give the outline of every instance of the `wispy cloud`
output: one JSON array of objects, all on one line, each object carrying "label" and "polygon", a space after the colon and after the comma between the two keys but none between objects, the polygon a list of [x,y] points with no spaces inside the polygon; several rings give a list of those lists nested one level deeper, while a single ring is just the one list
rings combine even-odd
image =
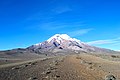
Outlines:
[{"label": "wispy cloud", "polygon": [[[51,31],[52,30],[68,30],[72,28],[80,27],[86,25],[81,22],[76,22],[70,23],[62,22],[58,22],[54,21],[56,22],[51,22],[43,23],[39,24],[36,28],[39,28],[37,29],[41,28],[42,29]],[[83,29],[82,32],[85,32]]]},{"label": "wispy cloud", "polygon": [[87,44],[94,45],[109,44],[115,44],[120,43],[120,38],[114,38],[116,39],[111,39],[103,40],[99,40],[88,42],[87,43]]},{"label": "wispy cloud", "polygon": [[[56,22],[52,21],[54,22],[47,22],[39,24],[38,25],[29,27],[29,29],[30,29],[34,30],[32,29],[37,30],[43,30],[51,32],[50,31],[57,33],[64,33],[70,35],[72,37],[80,36],[86,34],[92,30],[95,30],[92,28],[87,28],[85,29],[83,27],[87,25],[83,22],[76,22],[70,23],[62,22],[58,22],[54,21]],[[80,29],[82,28],[84,29]]]},{"label": "wispy cloud", "polygon": [[37,12],[27,17],[24,21],[38,21],[49,20],[55,17],[51,14],[46,13],[48,12]]},{"label": "wispy cloud", "polygon": [[70,32],[67,34],[73,37],[82,35],[87,33],[92,30],[94,29],[90,28],[88,29],[82,29]]}]

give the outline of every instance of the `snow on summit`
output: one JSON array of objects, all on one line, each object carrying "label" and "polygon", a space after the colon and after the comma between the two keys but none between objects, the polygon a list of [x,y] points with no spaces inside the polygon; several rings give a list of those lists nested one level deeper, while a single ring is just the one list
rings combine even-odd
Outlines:
[{"label": "snow on summit", "polygon": [[57,42],[59,42],[63,40],[63,39],[66,40],[75,41],[79,43],[80,43],[80,40],[78,40],[74,38],[72,38],[66,34],[55,34],[55,35],[48,39],[47,41],[49,42],[53,40],[54,39],[56,39]]},{"label": "snow on summit", "polygon": [[47,41],[49,42],[53,39],[55,39],[62,40],[60,39],[70,40],[71,38],[66,34],[55,34],[55,35],[48,39]]}]

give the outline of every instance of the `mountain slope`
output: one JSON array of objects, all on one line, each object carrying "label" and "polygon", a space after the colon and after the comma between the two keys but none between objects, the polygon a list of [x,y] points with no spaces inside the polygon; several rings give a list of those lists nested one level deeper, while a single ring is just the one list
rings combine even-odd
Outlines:
[{"label": "mountain slope", "polygon": [[81,42],[81,41],[74,38],[72,38],[66,34],[56,34],[44,42],[33,45],[27,48],[28,49],[33,51],[37,53],[52,52],[50,53],[59,52],[69,51],[82,52],[80,51],[85,52],[91,53],[92,52],[107,53],[115,53],[115,51],[107,49],[95,47],[93,46],[91,46],[83,42]]}]

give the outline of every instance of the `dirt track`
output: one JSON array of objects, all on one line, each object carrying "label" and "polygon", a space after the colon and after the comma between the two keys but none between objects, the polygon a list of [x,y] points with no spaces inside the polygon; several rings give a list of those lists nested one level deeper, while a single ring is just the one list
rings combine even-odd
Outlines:
[{"label": "dirt track", "polygon": [[120,66],[119,62],[110,61],[105,59],[100,58],[92,55],[82,54],[78,55],[72,55],[61,57],[57,57],[49,59],[39,60],[34,61],[30,61],[26,63],[12,66],[0,69],[0,80],[105,80],[105,76],[111,74],[112,74],[118,79],[116,80],[120,80],[120,69],[119,71]]}]

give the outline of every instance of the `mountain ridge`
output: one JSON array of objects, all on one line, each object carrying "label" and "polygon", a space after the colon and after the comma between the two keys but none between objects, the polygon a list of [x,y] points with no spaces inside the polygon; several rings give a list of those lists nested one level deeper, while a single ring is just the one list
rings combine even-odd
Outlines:
[{"label": "mountain ridge", "polygon": [[65,55],[74,54],[85,53],[90,54],[94,53],[101,54],[119,54],[120,52],[108,49],[96,47],[95,46],[91,46],[74,38],[72,38],[65,34],[61,36],[61,34],[59,34],[52,36],[52,37],[45,41],[37,44],[35,44],[25,48],[18,48],[9,50],[1,51],[0,50],[0,55],[2,58],[11,57],[21,57],[19,58],[25,57],[30,58],[39,56],[39,54],[43,56],[50,55]]},{"label": "mountain ridge", "polygon": [[90,53],[95,52],[104,53],[102,52],[107,53],[114,53],[115,51],[109,49],[101,48],[89,45],[83,42],[82,42],[79,40],[75,38],[72,38],[66,34],[55,34],[55,35],[51,37],[47,40],[43,42],[36,44],[33,45],[28,47],[27,49],[34,51],[38,53],[40,52],[41,53],[49,52],[66,51],[64,50],[68,51],[69,49],[69,51],[82,52]]}]

